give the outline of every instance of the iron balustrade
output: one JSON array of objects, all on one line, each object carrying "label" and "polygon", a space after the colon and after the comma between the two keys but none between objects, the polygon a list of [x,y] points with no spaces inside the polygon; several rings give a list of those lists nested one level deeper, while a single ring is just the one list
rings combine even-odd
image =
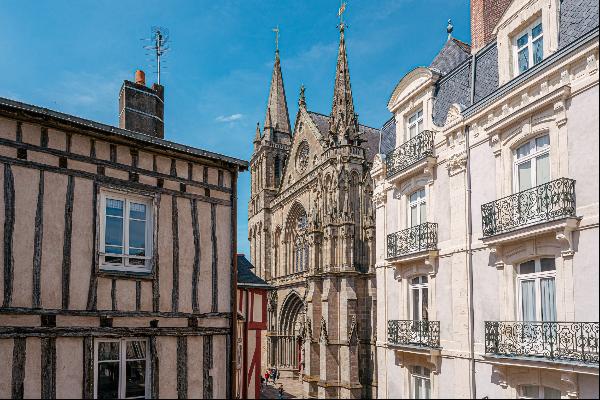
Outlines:
[{"label": "iron balustrade", "polygon": [[386,176],[389,178],[401,171],[409,167],[415,163],[429,156],[433,156],[434,144],[434,132],[426,130],[404,143],[386,155]]},{"label": "iron balustrade", "polygon": [[431,223],[427,222],[410,228],[387,235],[387,258],[393,258],[418,252],[432,250],[436,250],[437,246],[437,223]]},{"label": "iron balustrade", "polygon": [[408,345],[432,348],[440,348],[440,325],[439,321],[416,320],[388,320],[388,343],[394,345]]},{"label": "iron balustrade", "polygon": [[536,223],[551,221],[562,218],[575,216],[576,209],[575,192],[575,180],[564,178],[560,178],[549,182],[482,205],[481,207],[482,217],[483,236],[487,237],[514,230],[518,228]]},{"label": "iron balustrade", "polygon": [[599,362],[598,350],[599,322],[517,322],[485,321],[485,353],[512,357],[534,357],[554,360],[596,364]]}]

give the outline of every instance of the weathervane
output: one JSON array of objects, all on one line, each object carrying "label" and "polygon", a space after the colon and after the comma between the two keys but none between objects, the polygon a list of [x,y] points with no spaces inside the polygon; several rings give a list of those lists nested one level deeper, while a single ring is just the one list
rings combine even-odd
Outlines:
[{"label": "weathervane", "polygon": [[271,30],[274,32],[275,32],[275,37],[276,51],[278,54],[279,50],[278,48],[279,34],[280,30],[279,29],[278,24],[276,27]]},{"label": "weathervane", "polygon": [[342,0],[340,2],[340,7],[338,11],[338,16],[340,20],[340,22],[338,26],[341,32],[342,31],[343,31],[345,27],[345,25],[343,21],[343,13],[345,12],[346,6],[346,2],[345,2]]}]

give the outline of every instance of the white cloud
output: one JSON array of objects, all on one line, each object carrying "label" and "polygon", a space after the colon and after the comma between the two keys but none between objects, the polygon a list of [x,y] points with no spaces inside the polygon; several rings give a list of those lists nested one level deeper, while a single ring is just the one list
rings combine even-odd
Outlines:
[{"label": "white cloud", "polygon": [[234,114],[227,116],[222,115],[217,117],[215,120],[218,122],[233,122],[239,120],[243,118],[243,115],[239,113],[235,113],[237,114]]}]

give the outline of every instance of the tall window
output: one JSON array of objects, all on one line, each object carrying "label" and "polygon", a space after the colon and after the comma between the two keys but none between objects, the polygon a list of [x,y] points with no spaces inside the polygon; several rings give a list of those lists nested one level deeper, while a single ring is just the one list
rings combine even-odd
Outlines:
[{"label": "tall window", "polygon": [[413,138],[423,131],[423,111],[419,110],[408,118],[407,130],[408,132],[408,140]]},{"label": "tall window", "polygon": [[543,32],[541,20],[535,22],[522,32],[515,36],[514,48],[516,53],[516,67],[519,74],[527,70],[532,66],[536,65],[543,60]]},{"label": "tall window", "polygon": [[430,370],[427,368],[419,366],[414,366],[411,372],[412,398],[417,399],[430,399],[430,387],[431,385]]},{"label": "tall window", "polygon": [[102,399],[134,399],[147,397],[147,378],[148,374],[147,351],[147,341],[143,339],[97,339],[95,343],[94,357],[95,365],[94,371],[95,373],[94,382],[95,398]]},{"label": "tall window", "polygon": [[415,226],[420,224],[426,222],[426,204],[425,189],[420,189],[410,195],[409,200],[409,208],[410,226]]},{"label": "tall window", "polygon": [[131,271],[132,272],[149,272],[151,267],[152,241],[152,200],[146,197],[126,195],[121,192],[101,192],[100,203],[101,212],[100,233],[100,265],[102,269]]},{"label": "tall window", "polygon": [[550,142],[548,134],[531,140],[516,149],[515,153],[514,174],[515,192],[519,192],[548,182],[550,181],[550,160],[549,156],[550,150]]},{"label": "tall window", "polygon": [[420,276],[412,279],[410,286],[410,298],[412,319],[416,321],[423,320],[428,320],[428,280],[427,276]]},{"label": "tall window", "polygon": [[539,258],[519,264],[518,285],[520,304],[520,317],[522,321],[556,321],[556,300],[555,279],[556,271],[554,258]]},{"label": "tall window", "polygon": [[544,386],[530,385],[524,385],[519,387],[519,399],[561,399],[561,391],[559,390]]},{"label": "tall window", "polygon": [[281,171],[280,158],[277,154],[274,158],[274,171],[275,185],[278,186],[280,182],[281,176]]}]

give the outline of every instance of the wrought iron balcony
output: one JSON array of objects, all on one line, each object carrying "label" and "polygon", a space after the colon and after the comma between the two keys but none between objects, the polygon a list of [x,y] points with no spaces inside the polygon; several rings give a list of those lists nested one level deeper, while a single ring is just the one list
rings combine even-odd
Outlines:
[{"label": "wrought iron balcony", "polygon": [[437,246],[437,223],[431,223],[427,222],[410,228],[387,235],[387,258],[393,258],[402,256],[423,251],[436,250]]},{"label": "wrought iron balcony", "polygon": [[485,353],[511,357],[532,357],[563,361],[570,361],[583,363],[598,364],[599,360],[598,350],[599,322],[511,322],[485,321]]},{"label": "wrought iron balcony", "polygon": [[386,177],[389,178],[425,158],[433,155],[434,145],[434,132],[426,130],[398,147],[386,155]]},{"label": "wrought iron balcony", "polygon": [[404,345],[417,346],[429,348],[440,348],[440,325],[439,321],[416,320],[388,320],[388,343],[392,345]]},{"label": "wrought iron balcony", "polygon": [[574,217],[576,212],[575,195],[575,180],[564,178],[560,178],[532,188],[482,205],[481,209],[482,215],[483,235],[487,237],[514,230],[532,224],[551,221],[567,217]]}]

